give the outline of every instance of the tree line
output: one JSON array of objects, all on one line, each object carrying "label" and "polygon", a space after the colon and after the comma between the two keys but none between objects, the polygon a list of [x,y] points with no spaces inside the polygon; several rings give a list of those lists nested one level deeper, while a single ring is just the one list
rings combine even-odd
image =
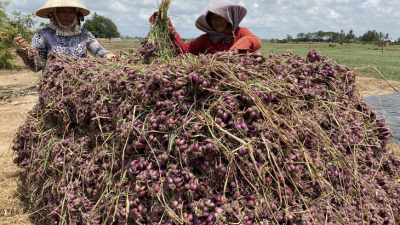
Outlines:
[{"label": "tree line", "polygon": [[[292,37],[291,35],[287,35],[283,42],[287,41],[302,42],[333,42],[342,44],[344,43],[348,43],[360,41],[365,43],[369,43],[376,42],[384,40],[389,40],[390,38],[389,33],[383,34],[385,33],[379,32],[379,33],[375,30],[369,30],[362,35],[357,37],[354,33],[353,29],[352,29],[346,34],[343,29],[339,32],[327,32],[323,31],[304,33],[298,33],[296,37]],[[398,40],[400,43],[400,38]]]},{"label": "tree line", "polygon": [[29,43],[37,29],[34,28],[35,24],[35,16],[33,12],[25,15],[22,12],[14,10],[10,16],[7,12],[5,8],[10,2],[9,0],[3,1],[1,0],[0,3],[0,69],[17,69],[18,67],[13,64],[13,56],[10,50],[13,48],[13,40],[19,33],[24,36]]},{"label": "tree line", "polygon": [[95,12],[92,17],[91,19],[86,19],[85,23],[83,24],[83,28],[87,29],[90,32],[97,38],[118,38],[121,36],[119,32],[117,27],[112,20],[103,16],[99,15]]}]

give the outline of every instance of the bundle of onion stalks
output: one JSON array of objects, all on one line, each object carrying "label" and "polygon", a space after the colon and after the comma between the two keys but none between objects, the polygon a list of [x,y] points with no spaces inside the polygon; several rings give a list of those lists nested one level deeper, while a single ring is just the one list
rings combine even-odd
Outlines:
[{"label": "bundle of onion stalks", "polygon": [[169,62],[175,55],[176,49],[173,44],[170,38],[170,34],[169,19],[167,15],[167,12],[169,8],[170,0],[163,0],[159,7],[157,16],[151,29],[147,36],[143,39],[141,43],[142,47],[139,52],[143,57],[145,63],[149,63],[153,61],[158,61]]}]

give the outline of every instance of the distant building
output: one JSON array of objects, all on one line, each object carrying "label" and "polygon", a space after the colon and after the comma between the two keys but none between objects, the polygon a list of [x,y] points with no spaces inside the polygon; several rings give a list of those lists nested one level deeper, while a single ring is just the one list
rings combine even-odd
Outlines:
[{"label": "distant building", "polygon": [[378,43],[378,47],[388,47],[389,46],[389,42],[385,41],[381,41]]}]

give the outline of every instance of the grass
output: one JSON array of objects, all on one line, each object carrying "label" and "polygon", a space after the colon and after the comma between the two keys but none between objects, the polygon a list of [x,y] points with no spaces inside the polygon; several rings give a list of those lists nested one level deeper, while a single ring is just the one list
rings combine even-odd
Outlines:
[{"label": "grass", "polygon": [[136,49],[141,47],[141,40],[139,39],[122,39],[118,40],[112,39],[114,40],[102,39],[98,39],[98,42],[107,50],[111,51],[113,54],[118,55],[119,55],[120,51],[124,51],[132,49]]},{"label": "grass", "polygon": [[[331,59],[338,61],[340,64],[345,65],[351,68],[359,68],[371,66],[375,67],[384,75],[386,79],[400,81],[400,46],[396,45],[387,47],[384,48],[384,52],[382,54],[382,48],[375,45],[347,44],[341,45],[337,43],[335,48],[330,48],[328,43],[304,44],[306,43],[287,43],[283,44],[277,43],[263,42],[263,46],[261,50],[266,54],[274,53],[275,54],[281,54],[289,49],[292,50],[294,55],[307,55],[310,50],[315,49],[322,55],[328,56]],[[359,75],[368,77],[381,78],[375,71],[369,68],[358,72]]]},{"label": "grass", "polygon": [[[361,68],[371,66],[375,67],[384,75],[386,79],[391,80],[400,81],[400,45],[395,45],[384,48],[384,52],[382,54],[382,48],[375,45],[347,44],[341,45],[337,43],[335,48],[330,48],[328,43],[304,44],[306,43],[287,43],[283,44],[279,43],[263,42],[263,46],[261,50],[264,54],[268,54],[272,53],[277,54],[281,54],[288,50],[292,50],[295,55],[307,55],[310,50],[314,49],[318,50],[321,55],[325,55],[338,62],[351,68]],[[124,51],[134,48],[139,48],[141,40],[137,39],[121,40],[104,40],[98,40],[104,48],[118,55],[120,51]],[[372,77],[382,79],[375,71],[370,68],[357,72],[361,76]]]}]

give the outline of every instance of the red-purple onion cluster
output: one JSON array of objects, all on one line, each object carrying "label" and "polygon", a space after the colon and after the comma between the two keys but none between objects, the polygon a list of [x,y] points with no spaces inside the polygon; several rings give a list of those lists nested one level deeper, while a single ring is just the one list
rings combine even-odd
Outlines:
[{"label": "red-purple onion cluster", "polygon": [[141,41],[141,47],[143,48],[138,49],[138,56],[142,57],[142,61],[148,64],[155,61],[160,60],[162,61],[170,58],[174,56],[176,49],[172,44],[173,43],[165,42],[165,44],[162,40],[150,38],[151,37],[147,36]]},{"label": "red-purple onion cluster", "polygon": [[156,48],[159,41],[160,40],[156,40],[153,42],[152,43],[149,39],[149,37],[145,37],[141,42],[141,44],[142,48],[137,51],[145,58],[153,58],[157,56],[157,52],[158,52]]},{"label": "red-purple onion cluster", "polygon": [[266,57],[257,52],[247,58],[232,52],[191,57],[179,56],[168,63],[140,64],[128,59],[112,64],[102,59],[75,59],[53,55],[48,65],[48,71],[38,83],[40,102],[30,113],[25,124],[20,128],[14,140],[13,149],[18,156],[15,161],[21,168],[21,181],[30,189],[32,204],[54,224],[194,224],[199,225],[232,224],[394,224],[399,221],[400,200],[400,186],[397,182],[400,162],[387,147],[390,131],[383,120],[376,116],[357,93],[355,86],[355,71],[328,60],[313,50],[307,57],[295,56],[289,51],[280,56],[272,55]]}]

